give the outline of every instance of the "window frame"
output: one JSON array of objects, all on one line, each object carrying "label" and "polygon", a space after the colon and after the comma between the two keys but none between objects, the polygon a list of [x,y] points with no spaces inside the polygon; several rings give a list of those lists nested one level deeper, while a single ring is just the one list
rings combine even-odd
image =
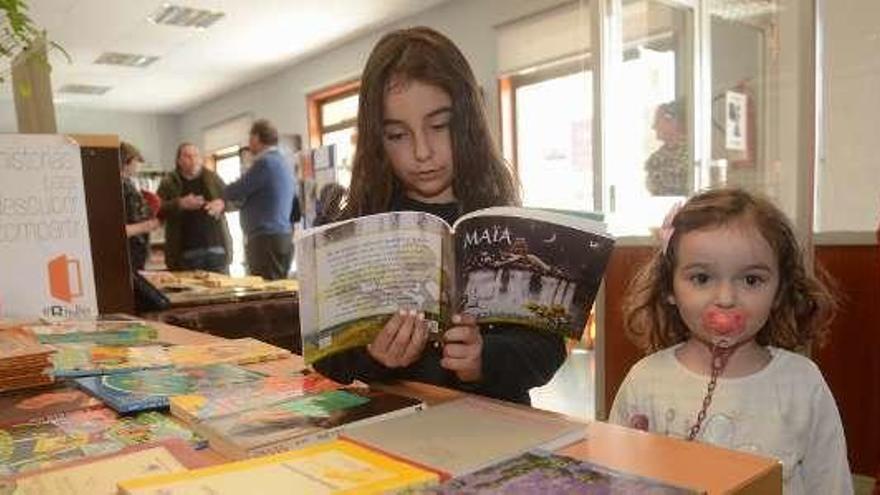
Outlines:
[{"label": "window frame", "polygon": [[322,146],[324,134],[356,126],[358,121],[356,117],[339,122],[329,126],[324,126],[322,120],[322,110],[325,105],[358,94],[360,86],[360,79],[354,79],[332,85],[307,95],[309,142],[310,147],[315,148]]}]

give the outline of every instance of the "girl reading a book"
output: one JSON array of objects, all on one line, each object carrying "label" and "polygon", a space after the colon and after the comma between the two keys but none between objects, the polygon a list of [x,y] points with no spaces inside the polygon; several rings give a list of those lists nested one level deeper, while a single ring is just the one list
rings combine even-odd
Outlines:
[{"label": "girl reading a book", "polygon": [[[487,207],[519,204],[519,190],[511,171],[500,156],[489,129],[479,87],[465,57],[449,39],[430,28],[418,27],[388,33],[376,44],[366,64],[360,85],[357,144],[349,195],[340,220],[391,211],[423,211],[439,216],[451,225],[462,214]],[[442,346],[427,346],[428,334],[423,315],[403,309],[392,317],[371,344],[321,359],[314,365],[320,372],[340,382],[403,379],[420,381],[528,404],[528,390],[550,380],[566,356],[562,337],[509,326],[478,326],[469,315],[455,314],[452,327],[444,331]]]},{"label": "girl reading a book", "polygon": [[721,189],[693,196],[680,210],[671,212],[661,230],[661,247],[631,282],[624,305],[624,325],[632,340],[650,354],[632,368],[617,393],[609,421],[658,433],[776,457],[783,463],[784,493],[852,494],[843,429],[835,401],[816,364],[796,351],[825,338],[837,304],[827,286],[807,271],[797,239],[786,217],[771,203],[741,190]]}]

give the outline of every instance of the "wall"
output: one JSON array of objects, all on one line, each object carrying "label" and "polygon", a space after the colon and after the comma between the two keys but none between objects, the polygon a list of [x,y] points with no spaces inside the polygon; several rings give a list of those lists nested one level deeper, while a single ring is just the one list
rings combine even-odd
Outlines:
[{"label": "wall", "polygon": [[817,220],[816,224],[819,231],[874,231],[880,221],[880,160],[877,153],[878,131],[877,119],[880,113],[880,59],[877,55],[880,47],[880,2],[860,0],[835,0],[825,2],[826,38],[826,82],[827,112],[824,128],[826,135],[826,159],[819,173]]},{"label": "wall", "polygon": [[[55,111],[58,131],[62,133],[97,134],[116,134],[122,139],[133,143],[139,148],[148,164],[170,168],[172,163],[179,133],[178,122],[179,116],[89,109],[60,105],[56,105]],[[0,107],[0,133],[16,133],[17,129],[14,107],[11,103]]]},{"label": "wall", "polygon": [[245,86],[189,111],[181,116],[181,138],[200,143],[205,129],[236,116],[246,113],[273,120],[282,134],[301,134],[304,142],[308,142],[306,96],[310,93],[333,84],[358,77],[369,53],[381,34],[392,29],[417,25],[427,25],[439,30],[454,40],[468,59],[486,95],[492,127],[498,130],[497,89],[497,44],[494,26],[522,17],[560,3],[560,0],[516,1],[492,0],[455,0],[348,41],[301,62],[277,74]]}]

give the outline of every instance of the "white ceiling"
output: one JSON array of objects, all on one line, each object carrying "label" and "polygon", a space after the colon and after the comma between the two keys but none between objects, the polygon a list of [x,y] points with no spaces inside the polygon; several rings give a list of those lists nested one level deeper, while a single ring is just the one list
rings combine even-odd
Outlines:
[{"label": "white ceiling", "polygon": [[[36,24],[47,30],[49,38],[63,46],[73,59],[71,65],[58,52],[52,55],[52,84],[55,90],[66,84],[111,85],[111,90],[99,96],[56,94],[56,103],[94,108],[159,113],[180,113],[227,91],[275,72],[299,59],[393,21],[420,12],[445,0],[172,0],[171,4],[225,12],[225,16],[206,30],[152,24],[147,17],[166,2],[162,0],[31,0],[29,12]],[[159,60],[144,69],[93,64],[99,54],[107,51],[159,56]]]}]

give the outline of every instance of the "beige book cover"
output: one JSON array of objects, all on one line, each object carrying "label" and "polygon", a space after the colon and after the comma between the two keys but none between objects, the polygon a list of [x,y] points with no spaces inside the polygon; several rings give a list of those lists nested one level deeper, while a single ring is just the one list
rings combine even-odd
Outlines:
[{"label": "beige book cover", "polygon": [[136,447],[126,451],[96,459],[90,459],[60,468],[51,469],[9,481],[0,493],[15,495],[115,495],[117,491],[117,483],[126,479],[186,471],[188,468],[205,467],[208,462],[198,457],[189,445],[182,441],[169,440],[161,443]]},{"label": "beige book cover", "polygon": [[391,493],[401,489],[435,484],[439,479],[438,474],[353,443],[338,440],[293,451],[185,472],[119,482],[120,493],[126,495],[194,495],[198,494],[229,495],[262,493],[271,494],[353,494],[363,495]]},{"label": "beige book cover", "polygon": [[427,408],[421,412],[381,422],[350,428],[341,437],[440,471],[450,476],[461,476],[534,449],[555,450],[585,438],[587,424],[563,415],[480,397],[468,396]]}]

